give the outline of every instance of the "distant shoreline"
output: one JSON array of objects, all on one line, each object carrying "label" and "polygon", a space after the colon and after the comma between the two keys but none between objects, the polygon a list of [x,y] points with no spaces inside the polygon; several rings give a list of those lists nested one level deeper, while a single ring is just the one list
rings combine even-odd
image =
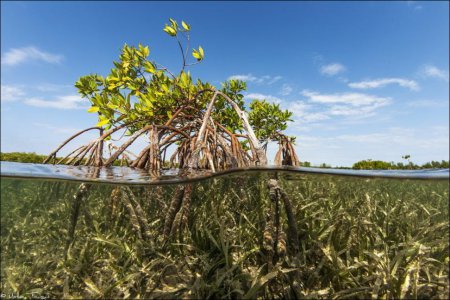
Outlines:
[{"label": "distant shoreline", "polygon": [[[449,168],[449,161],[441,160],[443,161],[433,161],[420,165],[415,164],[409,161],[407,163],[399,162],[386,162],[384,161],[367,159],[354,163],[352,167],[344,167],[340,166],[332,167],[329,164],[323,163],[319,165],[313,165],[307,161],[301,161],[301,167],[320,168],[349,169],[359,170],[357,169],[372,170],[407,170],[430,169],[445,169]],[[45,155],[37,154],[33,152],[10,152],[6,153],[0,152],[0,161],[4,161],[28,163],[42,163],[47,156]]]}]

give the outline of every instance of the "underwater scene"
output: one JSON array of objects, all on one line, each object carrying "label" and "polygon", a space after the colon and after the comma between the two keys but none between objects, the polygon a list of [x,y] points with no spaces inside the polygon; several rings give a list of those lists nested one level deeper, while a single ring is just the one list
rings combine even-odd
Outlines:
[{"label": "underwater scene", "polygon": [[182,180],[145,184],[143,180],[80,180],[83,167],[71,168],[80,174],[71,177],[37,176],[20,170],[19,166],[24,164],[2,163],[1,194],[1,298],[167,298],[210,298],[333,298],[385,299],[404,298],[447,298],[449,291],[449,191],[448,170],[437,172],[438,176],[428,176],[425,171],[400,173],[395,176],[377,176],[376,172],[346,174],[337,172],[274,169],[244,170],[216,176],[204,176],[196,180]]}]

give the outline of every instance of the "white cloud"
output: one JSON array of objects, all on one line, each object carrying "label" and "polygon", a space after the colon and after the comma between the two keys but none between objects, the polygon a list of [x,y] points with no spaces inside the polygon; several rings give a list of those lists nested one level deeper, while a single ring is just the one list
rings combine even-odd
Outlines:
[{"label": "white cloud", "polygon": [[265,75],[260,77],[256,77],[250,73],[249,74],[239,75],[233,75],[229,77],[228,76],[228,80],[239,80],[260,84],[266,83],[266,84],[270,85],[282,79],[282,77],[280,76],[275,76],[273,77],[269,75]]},{"label": "white cloud", "polygon": [[283,101],[279,98],[274,96],[262,94],[256,93],[252,93],[245,95],[245,98],[251,100],[257,99],[260,100],[266,100],[269,102],[277,103],[277,104],[282,102]]},{"label": "white cloud", "polygon": [[10,101],[14,101],[18,100],[25,95],[25,93],[22,88],[16,86],[6,85],[1,85],[1,101],[3,102]]},{"label": "white cloud", "polygon": [[45,100],[38,98],[32,98],[25,100],[25,104],[38,107],[43,107],[59,109],[87,109],[89,105],[82,105],[82,103],[86,103],[88,101],[84,99],[77,95],[64,95],[66,96],[61,96],[53,100]]},{"label": "white cloud", "polygon": [[302,121],[306,123],[315,122],[330,119],[326,112],[316,112],[312,113],[309,113],[303,116]]},{"label": "white cloud", "polygon": [[254,76],[250,74],[246,74],[248,75],[233,75],[227,78],[229,79],[226,80],[239,80],[252,82],[257,80],[257,77]]},{"label": "white cloud", "polygon": [[292,93],[293,89],[290,85],[286,84],[283,84],[282,88],[281,89],[280,94],[284,96],[290,95]]},{"label": "white cloud", "polygon": [[307,98],[306,101],[300,101],[285,103],[286,108],[293,112],[293,118],[298,122],[302,124],[309,123],[314,123],[330,119],[333,117],[350,117],[353,119],[361,119],[376,115],[376,110],[391,103],[391,98],[379,97],[371,95],[359,93],[346,93],[324,94],[312,91],[304,90],[301,94]]},{"label": "white cloud", "polygon": [[271,78],[267,83],[270,85],[282,79],[282,76],[275,76]]},{"label": "white cloud", "polygon": [[293,115],[297,115],[301,116],[307,113],[312,107],[312,105],[310,104],[308,104],[303,101],[295,101],[297,102],[289,103],[289,110],[293,112],[295,114]]},{"label": "white cloud", "polygon": [[354,106],[356,107],[361,106],[372,105],[376,104],[381,105],[386,105],[390,103],[390,98],[380,97],[375,96],[367,94],[359,93],[346,93],[324,94],[320,94],[320,93],[307,90],[304,90],[300,93],[304,96],[307,97],[309,102],[319,103],[324,104],[344,104]]},{"label": "white cloud", "polygon": [[33,46],[18,48],[12,48],[1,57],[1,65],[13,66],[24,62],[31,61],[43,61],[49,63],[58,63],[62,61],[63,57],[62,55],[45,52]]},{"label": "white cloud", "polygon": [[344,72],[346,69],[347,68],[343,65],[339,63],[334,63],[326,65],[325,65],[320,68],[320,70],[321,74],[329,76],[331,76]]},{"label": "white cloud", "polygon": [[302,123],[311,123],[324,120],[329,119],[329,116],[324,112],[311,111],[315,108],[313,105],[305,103],[304,101],[296,101],[294,102],[285,103],[286,108],[293,113],[293,119]]},{"label": "white cloud", "polygon": [[426,66],[423,66],[421,72],[420,70],[420,75],[421,73],[422,77],[426,77],[440,79],[448,82],[449,80],[449,74],[448,70],[446,70],[440,69],[435,66],[431,65],[425,65]]},{"label": "white cloud", "polygon": [[419,86],[418,83],[413,80],[411,80],[400,78],[379,78],[381,79],[370,80],[358,82],[353,82],[348,84],[349,87],[357,89],[370,89],[383,87],[390,84],[398,84],[399,86],[408,88],[412,90],[419,90]]},{"label": "white cloud", "polygon": [[379,103],[374,103],[370,105],[363,106],[357,107],[351,107],[343,105],[335,105],[331,106],[328,112],[330,115],[339,116],[356,116],[360,118],[371,116],[375,115],[375,110],[383,106],[387,105],[387,103],[381,102]]}]

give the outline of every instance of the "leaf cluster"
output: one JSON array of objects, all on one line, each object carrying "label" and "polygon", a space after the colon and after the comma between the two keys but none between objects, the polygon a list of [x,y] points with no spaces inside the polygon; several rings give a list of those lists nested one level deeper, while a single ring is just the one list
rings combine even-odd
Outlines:
[{"label": "leaf cluster", "polygon": [[[173,73],[162,65],[150,59],[150,48],[140,44],[136,47],[125,44],[120,52],[119,59],[113,62],[114,66],[106,77],[96,74],[91,74],[81,77],[75,84],[81,96],[88,99],[92,105],[87,112],[98,114],[98,126],[103,126],[106,130],[125,123],[128,130],[127,134],[131,134],[149,124],[162,125],[169,121],[177,111],[181,111],[184,118],[193,119],[201,117],[212,97],[215,88],[210,83],[193,79],[189,71],[185,71],[185,67],[192,65],[187,63],[187,54],[189,50],[189,34],[192,27],[183,21],[178,25],[177,21],[169,19],[163,30],[172,37],[176,38],[183,58],[183,66],[179,73]],[[245,109],[244,94],[247,87],[245,82],[238,80],[230,80],[223,83],[220,91],[234,101],[242,111],[248,111],[250,124],[254,127],[257,138],[263,141],[279,140],[280,136],[279,132],[287,129],[287,122],[291,120],[292,113],[286,110],[281,110],[278,104],[269,103],[264,100],[254,100],[250,105],[250,110]],[[243,133],[242,118],[224,97],[217,97],[212,113],[212,117],[218,125],[232,133]],[[192,55],[199,64],[204,58],[204,50],[200,46],[196,49],[192,49]],[[187,39],[185,48],[180,41],[179,36],[183,36]]]},{"label": "leaf cluster", "polygon": [[265,100],[261,100],[255,99],[250,103],[250,107],[249,120],[255,131],[256,136],[262,141],[278,141],[280,136],[279,133],[287,129],[287,122],[292,121],[291,116],[292,118],[293,113],[287,110],[282,110],[279,104],[270,103]]}]

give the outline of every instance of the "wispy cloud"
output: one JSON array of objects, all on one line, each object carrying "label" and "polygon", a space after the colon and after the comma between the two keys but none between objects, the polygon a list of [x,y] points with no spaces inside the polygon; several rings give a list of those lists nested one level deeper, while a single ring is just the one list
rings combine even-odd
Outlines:
[{"label": "wispy cloud", "polygon": [[9,85],[1,85],[1,101],[3,102],[20,100],[25,94],[24,90],[21,87]]},{"label": "wispy cloud", "polygon": [[245,75],[233,75],[229,77],[228,76],[228,80],[237,80],[248,81],[252,82],[257,80],[258,78],[252,75],[252,74],[249,74]]},{"label": "wispy cloud", "polygon": [[77,95],[66,95],[64,96],[60,96],[53,100],[44,100],[40,98],[31,98],[24,101],[24,103],[31,106],[42,107],[60,109],[67,109],[65,110],[74,109],[84,109],[88,108],[88,105],[82,104],[88,102]]},{"label": "wispy cloud", "polygon": [[435,66],[431,65],[424,65],[419,72],[422,77],[426,77],[440,79],[449,82],[449,74],[448,70],[440,69]]},{"label": "wispy cloud", "polygon": [[282,79],[282,76],[273,76],[275,77],[271,77],[268,81],[267,83],[270,85]]},{"label": "wispy cloud", "polygon": [[33,46],[18,48],[13,48],[6,52],[1,58],[1,65],[12,66],[17,65],[29,61],[41,61],[49,63],[60,63],[64,57],[62,55],[45,52]]},{"label": "wispy cloud", "polygon": [[315,123],[333,118],[334,117],[343,117],[355,119],[361,119],[373,116],[376,114],[376,110],[391,103],[391,99],[389,98],[379,97],[371,95],[358,93],[346,93],[326,94],[305,90],[301,94],[306,98],[305,100],[285,103],[286,108],[293,112],[293,116],[295,120],[302,124],[309,123]]},{"label": "wispy cloud", "polygon": [[292,93],[293,89],[289,84],[283,84],[282,88],[281,89],[280,94],[284,96],[290,95]]},{"label": "wispy cloud", "polygon": [[344,104],[354,106],[356,107],[369,105],[378,104],[386,105],[390,103],[390,98],[380,97],[375,96],[367,94],[359,93],[343,93],[327,94],[323,94],[316,92],[307,90],[303,90],[301,94],[306,97],[307,97],[309,102],[327,104]]},{"label": "wispy cloud", "polygon": [[324,75],[331,76],[344,72],[346,69],[346,68],[343,64],[337,63],[330,63],[332,64],[324,65],[320,68],[320,73]]},{"label": "wispy cloud", "polygon": [[232,79],[236,80],[240,80],[253,83],[262,84],[264,83],[270,85],[282,79],[282,76],[274,76],[266,75],[258,77],[253,75],[250,72],[249,74],[233,75],[229,77],[228,76],[228,80],[232,80]]},{"label": "wispy cloud", "polygon": [[370,89],[379,88],[392,84],[396,84],[402,87],[404,87],[408,88],[412,90],[419,90],[420,88],[417,82],[416,81],[402,78],[381,78],[379,79],[371,80],[356,82],[349,83],[348,86],[352,88],[359,89]]},{"label": "wispy cloud", "polygon": [[267,95],[258,93],[251,93],[246,95],[245,94],[245,98],[251,100],[257,99],[260,100],[264,100],[264,99],[270,102],[277,103],[277,104],[282,102],[283,101],[279,98],[271,95]]}]

